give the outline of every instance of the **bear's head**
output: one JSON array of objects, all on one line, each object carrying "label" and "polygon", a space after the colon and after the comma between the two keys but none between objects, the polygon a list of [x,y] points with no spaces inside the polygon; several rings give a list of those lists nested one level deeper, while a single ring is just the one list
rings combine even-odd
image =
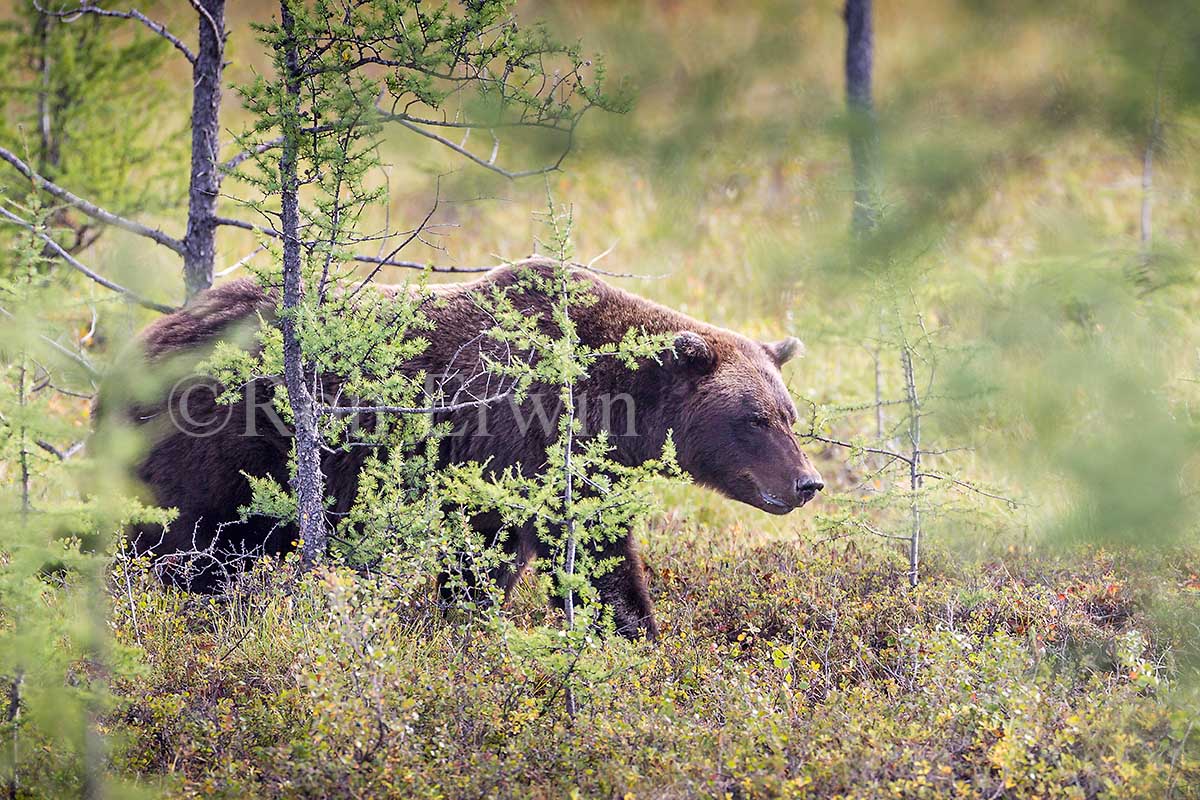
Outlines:
[{"label": "bear's head", "polygon": [[801,448],[792,429],[798,415],[779,368],[799,351],[801,343],[792,337],[776,343],[764,344],[722,330],[686,331],[677,334],[671,368],[679,372],[687,391],[676,400],[673,424],[680,466],[698,483],[734,499],[774,514],[785,514],[809,502],[824,486],[820,475]]}]

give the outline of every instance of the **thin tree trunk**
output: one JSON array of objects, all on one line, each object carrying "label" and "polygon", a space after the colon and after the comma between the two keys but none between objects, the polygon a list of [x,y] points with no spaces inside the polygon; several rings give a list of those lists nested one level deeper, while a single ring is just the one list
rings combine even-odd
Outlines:
[{"label": "thin tree trunk", "polygon": [[919,578],[919,566],[922,531],[922,519],[919,495],[923,482],[921,468],[921,410],[920,399],[917,391],[912,349],[906,341],[902,343],[902,364],[906,385],[906,396],[909,408],[909,436],[911,448],[909,460],[911,503],[911,531],[909,560],[910,564],[909,579],[911,587],[917,586]]},{"label": "thin tree trunk", "polygon": [[46,13],[40,13],[35,28],[39,44],[38,67],[40,83],[37,106],[40,144],[37,163],[39,172],[44,175],[50,175],[49,166],[58,164],[58,154],[52,138],[49,94],[50,90],[51,63],[49,49],[49,31],[52,20]]},{"label": "thin tree trunk", "polygon": [[20,727],[19,722],[21,707],[21,688],[24,676],[23,670],[18,668],[11,682],[6,713],[6,722],[12,725],[11,768],[7,783],[7,793],[9,800],[17,800],[20,790],[19,755],[19,737]]},{"label": "thin tree trunk", "polygon": [[883,400],[883,381],[882,354],[883,340],[885,331],[882,316],[878,323],[879,337],[876,342],[873,354],[874,364],[875,415],[876,429],[876,440],[882,448],[884,442],[885,426]]},{"label": "thin tree trunk", "polygon": [[[574,421],[576,413],[574,386],[568,381],[564,388],[565,407],[564,412],[567,416],[564,447],[564,482],[563,511],[566,527],[566,549],[564,563],[564,572],[569,582],[574,580],[577,544],[577,533],[573,507],[574,499],[574,487],[572,459],[574,444]],[[574,720],[578,709],[569,669],[564,677],[566,710],[570,719]],[[575,630],[575,597],[570,582],[564,598],[565,623],[568,630]],[[565,315],[569,317],[570,309],[567,287],[568,275],[559,275],[561,280],[559,298]],[[559,257],[560,269],[564,269],[565,252],[560,248]],[[578,341],[572,336],[570,342],[573,356]]]},{"label": "thin tree trunk", "polygon": [[19,432],[19,456],[21,479],[21,505],[22,523],[27,525],[28,515],[32,508],[31,501],[31,476],[29,464],[29,451],[27,447],[27,432],[25,420],[25,414],[27,402],[27,367],[25,361],[25,354],[22,353],[19,369],[18,400],[21,416]]},{"label": "thin tree trunk", "polygon": [[1141,266],[1144,270],[1149,265],[1152,240],[1153,171],[1153,158],[1162,143],[1161,107],[1162,103],[1162,76],[1165,55],[1160,57],[1155,80],[1155,95],[1152,119],[1148,138],[1143,154],[1141,187],[1142,191],[1140,221]]},{"label": "thin tree trunk", "polygon": [[297,329],[297,315],[304,293],[299,234],[298,180],[298,158],[300,98],[300,65],[294,34],[294,19],[285,0],[280,5],[283,30],[287,36],[284,46],[285,90],[289,107],[282,112],[283,143],[280,162],[282,239],[283,243],[283,292],[281,322],[283,341],[284,375],[295,426],[296,472],[294,484],[303,567],[308,570],[319,558],[327,547],[323,505],[324,485],[320,462],[320,443],[315,402],[308,383],[312,370],[306,369]]},{"label": "thin tree trunk", "polygon": [[[38,40],[37,68],[39,75],[39,89],[37,95],[37,112],[39,139],[36,164],[41,175],[56,179],[61,159],[59,140],[53,131],[54,111],[51,95],[53,61],[51,55],[50,32],[57,20],[40,10],[34,30]],[[87,243],[85,236],[87,225],[77,226],[71,224],[68,209],[64,207],[52,211],[46,221],[50,225],[71,229],[75,238],[73,245],[63,248],[73,254],[82,250]],[[57,256],[48,243],[41,250],[43,258],[52,259]]]},{"label": "thin tree trunk", "polygon": [[1141,252],[1143,267],[1149,259],[1149,252],[1151,248],[1152,236],[1153,176],[1153,156],[1159,140],[1157,107],[1149,138],[1143,153],[1142,176],[1141,182],[1142,194],[1140,216],[1140,236]]},{"label": "thin tree trunk", "polygon": [[193,67],[192,142],[187,230],[184,239],[184,275],[187,301],[211,285],[214,271],[217,201],[222,177],[218,160],[220,127],[219,119],[224,62],[225,26],[225,0],[195,0],[198,22],[199,47]]},{"label": "thin tree trunk", "polygon": [[846,0],[844,10],[847,37],[845,55],[845,71],[851,157],[854,177],[854,203],[852,219],[852,231],[858,236],[875,227],[878,217],[878,207],[875,185],[875,166],[878,137],[872,95],[873,38],[872,11],[872,0]]},{"label": "thin tree trunk", "polygon": [[[575,412],[574,387],[567,385],[567,412],[569,416],[565,443],[564,460],[564,515],[566,519],[567,538],[564,571],[568,581],[572,581],[574,577],[577,545],[577,534],[573,508],[573,478],[571,456],[574,444],[573,433],[573,423]],[[569,718],[574,719],[578,710],[576,698],[571,680],[570,670],[564,677],[566,709]],[[564,600],[565,621],[568,630],[574,630],[575,625],[574,591],[569,585]]]}]

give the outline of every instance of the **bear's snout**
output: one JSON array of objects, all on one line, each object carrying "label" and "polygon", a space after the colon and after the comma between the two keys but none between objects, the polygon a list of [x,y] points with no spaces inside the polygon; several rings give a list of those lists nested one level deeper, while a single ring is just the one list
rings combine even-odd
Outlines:
[{"label": "bear's snout", "polygon": [[819,473],[814,470],[802,474],[795,480],[794,489],[795,505],[802,506],[813,500],[818,492],[824,489],[824,484]]},{"label": "bear's snout", "polygon": [[747,473],[755,495],[745,501],[773,514],[786,514],[812,501],[818,492],[824,488],[823,480],[819,473],[810,466],[806,466],[795,478],[789,480],[782,476],[785,486],[781,488],[777,482],[774,489],[768,489],[772,481],[754,477],[752,473]]}]

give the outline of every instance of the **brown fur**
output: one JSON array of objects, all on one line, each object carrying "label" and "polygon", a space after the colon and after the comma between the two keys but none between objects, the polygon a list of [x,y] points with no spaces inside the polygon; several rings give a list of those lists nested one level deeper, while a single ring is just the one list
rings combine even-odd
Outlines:
[{"label": "brown fur", "polygon": [[[633,400],[635,436],[626,435],[623,403],[613,402],[615,458],[633,465],[659,456],[669,430],[674,432],[680,465],[701,484],[772,513],[784,513],[807,502],[820,487],[819,477],[789,431],[797,413],[780,377],[779,364],[794,351],[794,339],[769,346],[701,322],[608,285],[587,273],[575,272],[575,279],[590,281],[597,303],[572,311],[581,337],[588,346],[620,341],[629,328],[676,335],[674,353],[632,371],[609,358],[598,363],[575,390],[590,397],[627,395]],[[277,430],[265,411],[239,403],[231,409],[212,403],[212,394],[195,392],[187,399],[190,418],[203,422],[224,415],[239,423],[209,437],[188,436],[163,422],[183,395],[178,388],[170,396],[145,404],[125,404],[125,416],[151,428],[151,448],[136,471],[158,505],[179,508],[179,516],[166,532],[156,528],[134,531],[139,547],[161,556],[211,544],[279,553],[288,550],[295,531],[257,519],[238,521],[237,508],[249,502],[251,491],[242,473],[272,476],[286,485],[289,436]],[[275,302],[251,281],[237,281],[209,290],[187,308],[154,322],[141,336],[141,347],[152,368],[183,354],[198,359],[217,341],[273,315]],[[516,268],[501,268],[476,281],[436,288],[437,302],[426,303],[426,312],[436,324],[427,349],[408,366],[414,373],[481,375],[481,357],[497,345],[480,334],[493,324],[475,293],[493,286],[510,287],[518,280]],[[531,418],[533,409],[501,400],[481,415],[478,408],[444,415],[462,434],[442,440],[441,463],[486,462],[493,472],[513,466],[531,475],[541,468],[554,433],[534,424],[522,435],[518,414]],[[600,596],[612,609],[619,632],[627,636],[657,633],[640,559],[628,535],[606,548],[603,554],[624,556],[618,568],[596,580]],[[353,501],[365,448],[326,454],[322,463],[335,514],[344,513]],[[494,578],[510,590],[529,561],[546,552],[532,531],[522,531],[508,540],[517,566]],[[514,290],[514,301],[554,333],[546,313],[554,301],[537,293]],[[588,404],[584,428],[594,432],[602,427],[602,403]],[[483,518],[474,521],[482,529],[498,527],[498,520]],[[254,422],[258,436],[242,436],[246,419]],[[264,388],[257,401],[264,403],[271,390]],[[484,424],[490,436],[473,435]],[[488,393],[479,385],[468,387],[480,394]],[[551,387],[542,396],[557,397]]]}]

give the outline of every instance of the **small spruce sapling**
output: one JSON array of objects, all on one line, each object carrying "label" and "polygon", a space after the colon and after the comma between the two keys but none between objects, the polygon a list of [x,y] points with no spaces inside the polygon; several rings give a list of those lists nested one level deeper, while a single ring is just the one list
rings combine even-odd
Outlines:
[{"label": "small spruce sapling", "polygon": [[550,553],[543,571],[552,575],[552,590],[565,616],[565,630],[507,631],[505,638],[517,655],[532,659],[539,669],[553,673],[566,702],[567,713],[573,717],[579,707],[576,690],[582,681],[602,677],[585,656],[599,645],[600,633],[612,630],[613,620],[594,589],[594,581],[616,567],[620,557],[609,556],[607,546],[625,536],[658,508],[654,489],[665,481],[686,479],[677,464],[672,439],[668,437],[661,457],[633,467],[616,461],[607,432],[584,435],[576,386],[600,360],[615,359],[631,370],[671,349],[674,336],[630,329],[621,342],[591,346],[581,341],[572,313],[595,302],[590,282],[578,278],[572,265],[572,211],[550,202],[545,215],[553,268],[548,274],[528,267],[521,273],[515,290],[540,293],[555,299],[548,316],[552,326],[523,313],[505,292],[495,290],[488,300],[498,322],[489,335],[535,357],[511,363],[505,371],[517,379],[515,401],[542,386],[557,392],[557,437],[547,450],[544,469],[528,477],[511,468],[497,476],[485,477],[482,464],[452,469],[455,480],[449,491],[472,500],[471,512],[498,511],[509,531],[531,526]]}]

